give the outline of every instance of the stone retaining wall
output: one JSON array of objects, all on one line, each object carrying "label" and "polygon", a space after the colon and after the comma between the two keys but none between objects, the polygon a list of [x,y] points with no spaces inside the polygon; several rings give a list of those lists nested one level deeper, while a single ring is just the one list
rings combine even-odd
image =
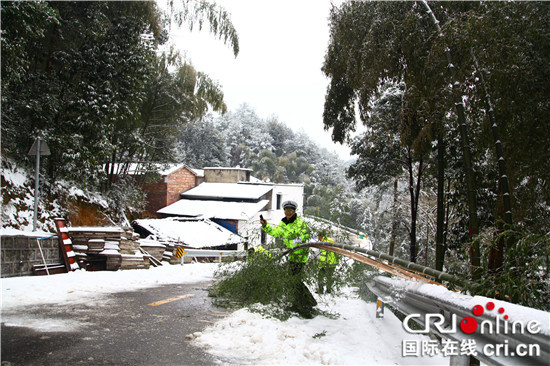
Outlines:
[{"label": "stone retaining wall", "polygon": [[[36,237],[24,236],[11,236],[1,235],[1,277],[28,276],[32,275],[32,269],[33,265],[42,265],[43,263]],[[59,246],[57,237],[47,239],[39,240],[47,264],[63,263],[63,258]]]}]

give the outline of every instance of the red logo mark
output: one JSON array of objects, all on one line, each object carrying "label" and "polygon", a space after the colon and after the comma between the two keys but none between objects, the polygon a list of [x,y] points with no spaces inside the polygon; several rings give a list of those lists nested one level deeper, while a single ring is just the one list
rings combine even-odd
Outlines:
[{"label": "red logo mark", "polygon": [[[460,323],[460,327],[463,332],[467,334],[471,334],[475,332],[478,328],[478,324],[477,320],[473,317],[468,316],[462,319]],[[482,315],[486,309],[490,311],[495,309],[495,304],[492,302],[488,302],[485,307],[485,308],[481,305],[475,305],[472,310],[473,315],[478,317]],[[498,308],[498,313],[503,314],[506,310],[502,307]],[[509,315],[504,315],[503,318],[507,320]]]}]

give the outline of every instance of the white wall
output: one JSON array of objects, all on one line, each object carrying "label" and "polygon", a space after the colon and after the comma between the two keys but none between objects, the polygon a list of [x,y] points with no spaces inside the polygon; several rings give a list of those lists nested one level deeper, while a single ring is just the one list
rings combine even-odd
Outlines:
[{"label": "white wall", "polygon": [[[294,200],[298,205],[297,212],[299,216],[303,214],[304,190],[304,184],[274,184],[272,192],[272,210],[265,213],[263,217],[270,222],[277,224],[281,219],[284,215],[284,211],[282,207],[282,203],[288,200]],[[277,208],[277,196],[281,194],[281,198],[280,202],[281,206],[278,210]]]}]

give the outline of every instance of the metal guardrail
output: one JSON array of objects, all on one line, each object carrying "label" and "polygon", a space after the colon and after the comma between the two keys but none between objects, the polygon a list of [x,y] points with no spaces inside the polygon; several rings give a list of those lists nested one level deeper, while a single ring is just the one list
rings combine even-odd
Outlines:
[{"label": "metal guardrail", "polygon": [[[443,340],[440,345],[464,347],[464,353],[448,352],[451,366],[469,365],[471,356],[487,364],[499,366],[550,365],[550,313],[547,318],[544,311],[540,318],[546,318],[546,324],[539,324],[544,332],[527,331],[521,320],[513,319],[510,324],[497,316],[496,311],[483,311],[479,315],[473,313],[472,298],[456,293],[452,299],[438,297],[416,290],[417,286],[410,286],[410,281],[396,282],[387,277],[376,277],[369,286],[372,292],[403,314],[408,316],[423,327],[422,333],[435,335]],[[312,242],[287,250],[283,255],[302,247],[322,247],[374,266],[390,273],[386,265],[378,265],[391,263],[401,267],[400,271],[410,270],[433,277],[439,281],[445,281],[457,285],[466,284],[467,280],[395,257],[375,251],[340,243]],[[488,327],[483,331],[465,333],[460,326],[462,321],[480,323],[482,327]],[[500,331],[496,330],[498,326],[506,328]],[[367,261],[363,260],[369,257],[374,257]],[[421,276],[416,279],[427,280]],[[430,348],[434,344],[425,344]],[[531,309],[525,307],[526,313]],[[455,296],[462,297],[457,300]],[[494,332],[490,331],[492,325]]]},{"label": "metal guardrail", "polygon": [[243,257],[248,255],[246,251],[229,250],[225,250],[191,249],[183,248],[183,253],[181,263],[183,266],[185,257],[218,257],[221,262],[221,257]]},{"label": "metal guardrail", "polygon": [[288,250],[283,254],[293,251],[300,248],[316,246],[320,245],[337,248],[354,253],[359,253],[373,257],[387,262],[393,264],[399,265],[405,269],[417,272],[421,274],[427,275],[432,277],[438,281],[446,281],[458,285],[463,284],[467,281],[447,273],[436,270],[432,268],[415,263],[393,256],[388,255],[377,251],[336,242],[332,243],[324,242],[311,242],[309,243],[300,245]]},{"label": "metal guardrail", "polygon": [[[533,365],[550,365],[550,336],[541,332],[534,334],[523,331],[516,331],[512,333],[511,330],[496,332],[475,332],[471,334],[466,334],[457,329],[457,320],[464,321],[466,317],[472,317],[471,302],[464,301],[462,306],[460,301],[452,301],[433,296],[433,297],[419,291],[404,281],[402,286],[397,286],[396,282],[386,277],[377,277],[369,285],[370,290],[378,296],[386,303],[405,315],[419,314],[413,318],[424,329],[429,329],[431,333],[448,340],[459,343],[465,341],[474,340],[477,353],[473,357],[489,365],[508,366]],[[494,323],[498,321],[492,312],[485,312],[481,315],[475,317],[481,322],[486,321]],[[519,350],[528,351],[539,349],[539,356],[523,352],[519,353]],[[458,364],[455,358],[450,364]],[[549,324],[541,324],[547,328]],[[469,363],[467,356],[465,365]],[[435,316],[426,316],[429,314],[435,314]],[[518,354],[526,354],[522,357]],[[458,294],[456,296],[467,296]],[[492,352],[483,352],[488,350]]]}]

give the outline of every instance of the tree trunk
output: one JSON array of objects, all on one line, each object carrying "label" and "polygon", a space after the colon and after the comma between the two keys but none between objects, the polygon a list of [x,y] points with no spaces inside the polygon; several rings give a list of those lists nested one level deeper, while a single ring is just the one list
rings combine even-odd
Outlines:
[{"label": "tree trunk", "polygon": [[411,203],[411,222],[409,236],[410,234],[410,261],[416,264],[416,255],[417,257],[416,248],[417,241],[416,234],[416,229],[418,210],[418,204],[420,189],[420,184],[423,166],[422,160],[420,160],[418,169],[416,186],[414,180],[413,164],[412,159],[411,151],[412,150],[408,149],[409,188]]},{"label": "tree trunk", "polygon": [[112,158],[110,167],[110,171],[108,177],[108,185],[107,189],[110,189],[115,180],[115,175],[116,163],[117,163],[116,159],[117,151],[116,144],[116,140],[115,138],[115,143],[114,145],[115,147],[112,153]]},{"label": "tree trunk", "polygon": [[428,265],[428,258],[429,240],[429,224],[430,223],[426,222],[426,240],[425,251],[425,255],[424,266],[427,267]]},{"label": "tree trunk", "polygon": [[[443,243],[444,253],[446,249],[447,236],[448,232],[448,228],[450,217],[451,210],[450,207],[450,203],[448,199],[445,203],[445,219],[444,228],[443,239]],[[451,180],[447,178],[447,185],[444,197],[448,197],[451,189]]]},{"label": "tree trunk", "polygon": [[[462,96],[457,93],[455,88],[455,97],[457,101],[455,105],[458,121],[458,127],[463,155],[463,160],[467,190],[467,200],[469,215],[469,235],[471,243],[470,253],[471,259],[471,273],[474,280],[480,278],[480,250],[479,243],[476,239],[479,232],[479,224],[477,203],[475,178],[473,173],[471,152],[469,146],[469,136],[463,102],[462,101]],[[449,48],[447,47],[445,52],[449,70],[451,74],[453,89],[458,80],[454,64],[453,64]],[[426,0],[422,2],[425,7],[436,27],[440,37],[443,37],[439,23],[428,4]]]},{"label": "tree trunk", "polygon": [[397,211],[398,189],[398,179],[399,178],[395,177],[394,182],[393,200],[392,211],[392,225],[390,242],[389,249],[389,255],[393,256],[394,254],[394,250],[396,238],[397,222]]},{"label": "tree trunk", "polygon": [[[485,94],[485,100],[487,105],[489,118],[491,125],[492,135],[495,147],[495,151],[498,163],[499,175],[499,192],[502,199],[497,212],[497,218],[500,219],[497,223],[497,231],[500,232],[510,228],[513,224],[511,204],[511,194],[507,174],[506,163],[502,146],[499,130],[494,111],[491,99],[484,77],[484,73],[479,67],[476,57],[473,55],[476,70],[478,71],[480,78],[480,83]],[[503,255],[510,243],[501,238],[498,242],[496,247],[490,247],[488,269],[492,271],[500,271],[503,264]]]},{"label": "tree trunk", "polygon": [[438,136],[437,157],[437,212],[436,235],[436,257],[435,264],[436,270],[443,271],[445,251],[444,241],[445,219],[445,210],[444,199],[445,195],[444,188],[444,182],[445,176],[444,172],[445,168],[445,148],[443,134],[439,132]]},{"label": "tree trunk", "polygon": [[481,85],[485,95],[485,99],[488,109],[488,114],[492,128],[492,135],[495,147],[496,156],[498,160],[499,178],[499,190],[501,194],[504,212],[503,220],[506,225],[510,226],[513,224],[511,202],[511,192],[509,187],[509,183],[507,175],[506,163],[503,150],[498,126],[494,112],[494,110],[490,95],[484,78],[484,73],[479,67],[477,60],[474,55],[475,67],[479,73]]}]

